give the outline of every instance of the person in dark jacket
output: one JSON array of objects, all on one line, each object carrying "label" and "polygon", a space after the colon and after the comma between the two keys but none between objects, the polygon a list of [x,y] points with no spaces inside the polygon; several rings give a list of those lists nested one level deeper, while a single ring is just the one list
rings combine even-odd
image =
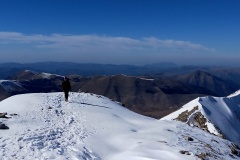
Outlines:
[{"label": "person in dark jacket", "polygon": [[71,85],[69,79],[70,78],[64,77],[64,81],[62,83],[62,88],[64,92],[65,96],[65,101],[67,102],[68,101],[69,93],[71,90]]}]

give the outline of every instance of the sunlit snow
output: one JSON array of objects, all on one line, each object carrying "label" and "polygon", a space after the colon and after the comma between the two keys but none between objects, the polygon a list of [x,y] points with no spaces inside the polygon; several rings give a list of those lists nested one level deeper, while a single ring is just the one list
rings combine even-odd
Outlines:
[{"label": "sunlit snow", "polygon": [[[41,160],[45,159],[70,160],[91,160],[93,159],[100,160],[193,160],[198,159],[197,155],[205,153],[210,153],[210,158],[225,159],[230,159],[234,157],[231,153],[229,146],[231,142],[210,134],[195,127],[191,127],[183,123],[179,122],[164,120],[158,120],[137,114],[123,107],[107,98],[98,95],[83,93],[71,93],[69,102],[64,102],[63,93],[40,93],[38,94],[31,94],[17,95],[0,102],[0,113],[7,112],[8,119],[0,119],[0,122],[5,124],[10,128],[7,130],[0,130],[0,159],[14,159]],[[193,140],[189,141],[190,136]]]}]

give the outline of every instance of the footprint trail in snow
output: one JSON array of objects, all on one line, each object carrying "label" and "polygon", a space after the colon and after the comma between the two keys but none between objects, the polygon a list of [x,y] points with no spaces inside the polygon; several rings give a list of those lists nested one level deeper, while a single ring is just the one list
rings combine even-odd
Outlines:
[{"label": "footprint trail in snow", "polygon": [[[81,105],[77,104],[77,108],[74,108],[74,102],[70,103],[63,101],[63,96],[60,94],[56,94],[56,96],[50,96],[47,94],[42,96],[43,103],[33,108],[38,108],[34,111],[28,112],[23,117],[20,113],[18,117],[13,117],[10,119],[20,125],[16,127],[20,127],[23,128],[19,130],[14,133],[7,138],[0,138],[1,152],[0,159],[20,159],[88,159],[99,159],[97,155],[84,145],[84,139],[91,135],[84,127],[85,117],[81,111]],[[87,99],[86,95],[82,98],[75,95],[74,97],[70,98],[70,102],[74,99],[80,101],[77,103],[82,103]],[[16,138],[12,141],[12,137]],[[21,125],[25,125],[25,127]]]},{"label": "footprint trail in snow", "polygon": [[[7,116],[12,117],[8,119],[0,119],[0,122],[5,124],[10,128],[7,130],[0,130],[0,159],[3,160],[97,160],[121,160],[128,159],[135,160],[146,159],[177,160],[181,159],[188,160],[196,160],[198,155],[207,154],[217,159],[225,159],[240,158],[231,154],[230,148],[231,142],[212,135],[197,128],[193,128],[185,124],[177,122],[157,120],[152,118],[143,116],[133,112],[121,106],[117,103],[105,97],[97,95],[85,93],[71,93],[69,102],[64,101],[63,93],[40,93],[36,94],[26,94],[13,96],[0,102],[0,112],[8,112]],[[188,142],[187,137],[191,137],[193,140]]]}]

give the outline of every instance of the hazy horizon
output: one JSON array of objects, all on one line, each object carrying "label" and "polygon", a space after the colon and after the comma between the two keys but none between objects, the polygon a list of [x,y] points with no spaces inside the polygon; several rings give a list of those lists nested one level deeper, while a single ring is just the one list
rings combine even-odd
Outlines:
[{"label": "hazy horizon", "polygon": [[62,61],[45,61],[27,62],[21,62],[11,61],[1,62],[0,60],[0,65],[9,64],[13,63],[14,64],[19,64],[23,65],[28,64],[48,63],[71,63],[75,64],[98,65],[119,65],[119,66],[123,65],[135,66],[142,67],[151,65],[162,66],[168,66],[172,65],[174,67],[182,67],[186,66],[186,67],[190,66],[203,67],[240,67],[240,65],[230,64],[229,65],[223,64],[218,64],[220,65],[214,64],[179,64],[171,62],[159,62],[155,63],[141,64],[132,64],[122,63],[118,64],[114,63],[99,63],[85,62],[80,62]]}]

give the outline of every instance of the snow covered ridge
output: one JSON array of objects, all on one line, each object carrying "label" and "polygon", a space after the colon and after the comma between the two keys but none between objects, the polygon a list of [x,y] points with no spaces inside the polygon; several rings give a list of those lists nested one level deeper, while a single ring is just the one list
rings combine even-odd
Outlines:
[{"label": "snow covered ridge", "polygon": [[240,90],[237,90],[236,92],[228,96],[230,98],[231,97],[238,96],[240,94]]},{"label": "snow covered ridge", "polygon": [[20,80],[38,79],[50,79],[56,77],[63,78],[63,76],[55,74],[48,73],[42,72],[38,72],[29,70],[25,70],[21,72],[20,72],[16,75],[17,76],[13,78]]},{"label": "snow covered ridge", "polygon": [[0,111],[3,117],[0,116],[0,125],[5,125],[10,129],[0,130],[0,159],[10,159],[41,160],[43,159],[72,160],[141,160],[145,159],[172,160],[220,159],[240,159],[237,155],[238,150],[234,148],[231,142],[205,132],[195,127],[194,128],[182,123],[176,121],[158,120],[137,114],[104,97],[96,95],[83,93],[70,93],[70,102],[65,102],[62,93],[39,93],[37,94],[26,94],[13,96],[0,102]]},{"label": "snow covered ridge", "polygon": [[0,84],[5,90],[9,92],[13,92],[19,89],[23,89],[23,87],[18,81],[12,80],[0,80]]},{"label": "snow covered ridge", "polygon": [[42,72],[41,74],[38,74],[42,76],[42,78],[49,79],[51,79],[52,76],[60,77],[64,78],[64,76],[62,76],[55,74],[46,73]]},{"label": "snow covered ridge", "polygon": [[227,97],[215,97],[209,96],[195,99],[182,107],[181,109],[161,119],[164,120],[177,120],[185,122],[193,126],[197,126],[206,130],[213,134],[222,136],[227,139],[235,143],[240,147],[240,91],[239,91]]}]

